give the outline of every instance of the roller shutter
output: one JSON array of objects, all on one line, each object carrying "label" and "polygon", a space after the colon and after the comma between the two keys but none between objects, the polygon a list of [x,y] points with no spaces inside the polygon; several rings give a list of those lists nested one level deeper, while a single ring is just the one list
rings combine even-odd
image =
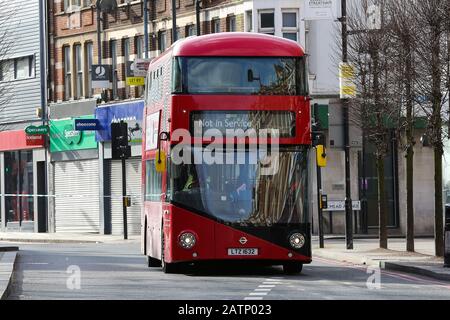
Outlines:
[{"label": "roller shutter", "polygon": [[99,217],[99,189],[98,162],[97,158],[92,160],[87,160],[64,162],[55,162],[55,218],[56,232],[70,232],[79,233],[83,232],[90,233],[98,233],[100,228]]},{"label": "roller shutter", "polygon": [[[128,235],[136,235],[140,234],[141,226],[141,158],[131,158],[126,161],[127,189],[127,194],[132,197],[132,205],[127,210]],[[113,235],[123,235],[123,219],[122,196],[122,169],[120,160],[111,160],[109,172],[106,181],[111,182],[110,189],[111,198],[109,211],[111,216],[111,231]]]}]

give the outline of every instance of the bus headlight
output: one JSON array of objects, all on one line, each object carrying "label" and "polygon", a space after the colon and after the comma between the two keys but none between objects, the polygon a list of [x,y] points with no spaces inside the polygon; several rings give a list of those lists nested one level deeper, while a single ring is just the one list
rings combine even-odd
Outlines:
[{"label": "bus headlight", "polygon": [[186,249],[190,249],[194,247],[196,243],[196,238],[194,234],[190,232],[182,232],[179,238],[179,243],[182,248]]},{"label": "bus headlight", "polygon": [[305,238],[303,234],[299,233],[293,233],[289,238],[289,240],[291,247],[295,249],[299,249],[303,247],[305,243]]}]

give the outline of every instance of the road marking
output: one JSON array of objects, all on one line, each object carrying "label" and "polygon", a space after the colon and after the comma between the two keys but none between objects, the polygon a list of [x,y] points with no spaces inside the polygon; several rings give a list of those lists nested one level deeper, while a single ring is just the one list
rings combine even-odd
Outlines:
[{"label": "road marking", "polygon": [[253,292],[248,295],[252,296],[264,296],[268,294],[268,292]]},{"label": "road marking", "polygon": [[244,300],[262,300],[264,296],[266,296],[270,293],[272,289],[276,287],[278,285],[289,284],[291,283],[282,282],[283,279],[282,279],[278,277],[276,278],[265,278],[261,285],[258,286],[253,292],[249,293],[249,296],[245,297]]},{"label": "road marking", "polygon": [[273,288],[276,286],[274,285],[261,285],[258,287],[263,288]]}]

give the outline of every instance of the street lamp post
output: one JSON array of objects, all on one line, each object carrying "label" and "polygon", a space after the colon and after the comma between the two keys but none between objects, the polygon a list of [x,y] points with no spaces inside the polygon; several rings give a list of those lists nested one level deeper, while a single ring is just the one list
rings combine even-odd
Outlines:
[{"label": "street lamp post", "polygon": [[[346,246],[348,250],[353,249],[353,226],[352,208],[350,170],[350,147],[349,124],[349,102],[347,98],[342,99],[344,127],[345,161],[345,187],[346,191],[345,202],[345,220],[346,242]],[[348,62],[348,48],[347,11],[346,0],[341,0],[341,19],[340,19],[342,26],[342,60],[344,64]]]},{"label": "street lamp post", "polygon": [[177,40],[177,34],[176,17],[176,0],[172,0],[172,36],[173,42],[174,44]]},{"label": "street lamp post", "polygon": [[200,16],[201,4],[201,0],[196,0],[196,32],[197,36],[199,36],[201,35]]},{"label": "street lamp post", "polygon": [[145,58],[148,59],[149,45],[148,23],[148,0],[144,0],[144,10],[143,8],[144,14],[144,32],[145,50]]}]

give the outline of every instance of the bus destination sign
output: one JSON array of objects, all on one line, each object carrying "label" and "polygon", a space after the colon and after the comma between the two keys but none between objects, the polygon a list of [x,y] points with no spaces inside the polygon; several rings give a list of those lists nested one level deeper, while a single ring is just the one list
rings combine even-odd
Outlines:
[{"label": "bus destination sign", "polygon": [[204,134],[207,130],[212,129],[219,130],[224,136],[227,132],[227,130],[242,130],[245,132],[252,129],[258,134],[260,130],[278,130],[280,137],[295,137],[295,113],[288,111],[201,111],[191,113],[191,132],[193,135]]}]

